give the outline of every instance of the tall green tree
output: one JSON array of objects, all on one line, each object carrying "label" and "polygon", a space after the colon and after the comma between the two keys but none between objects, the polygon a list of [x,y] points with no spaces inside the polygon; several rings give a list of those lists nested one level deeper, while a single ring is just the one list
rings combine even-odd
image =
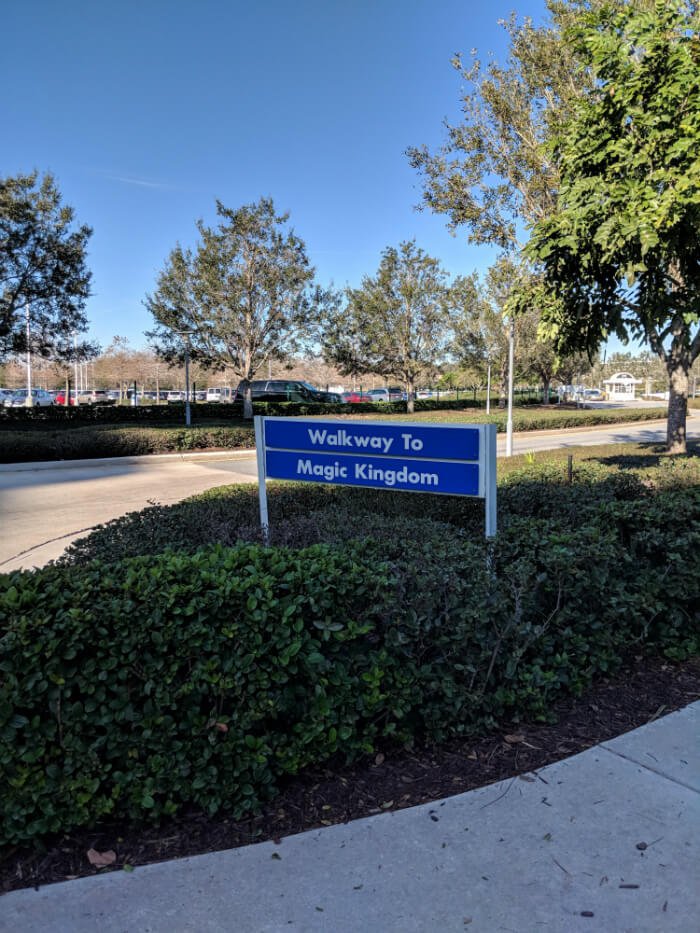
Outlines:
[{"label": "tall green tree", "polygon": [[[481,347],[481,356],[497,366],[501,404],[506,396],[508,331],[503,316],[506,311],[506,299],[513,314],[526,315],[522,325],[515,322],[516,349],[521,343],[521,331],[528,330],[527,340],[533,346],[529,357],[530,373],[543,381],[546,395],[559,358],[551,339],[541,333],[534,337],[541,309],[536,302],[549,299],[545,292],[534,288],[529,271],[522,262],[506,258],[519,253],[527,239],[527,225],[549,216],[555,206],[560,174],[556,155],[543,148],[555,125],[565,117],[592,80],[575,51],[564,39],[564,29],[573,22],[585,0],[548,0],[549,19],[545,25],[535,25],[529,17],[520,23],[514,14],[502,23],[511,42],[505,65],[491,59],[485,66],[474,51],[468,63],[460,55],[454,58],[453,64],[462,81],[461,121],[446,125],[446,141],[433,152],[426,145],[407,150],[412,166],[420,172],[423,181],[423,206],[447,216],[451,230],[465,228],[470,242],[500,247],[502,255],[491,270],[487,288],[491,292],[481,324],[481,340],[472,339],[471,360],[469,360],[469,338],[475,338],[474,321],[463,321],[461,342],[466,362],[473,362],[473,353]],[[523,376],[528,374],[521,364],[517,366]],[[486,353],[486,334],[491,349]],[[605,0],[592,0],[596,6]]]},{"label": "tall green tree", "polygon": [[549,137],[552,122],[568,112],[590,79],[562,35],[563,26],[571,21],[580,4],[574,0],[548,0],[550,19],[546,25],[536,26],[529,18],[519,23],[514,15],[501,23],[509,35],[510,47],[505,65],[491,59],[485,66],[474,51],[469,62],[456,55],[452,64],[459,74],[463,88],[461,101],[462,121],[446,125],[446,142],[432,152],[427,146],[408,148],[410,164],[420,172],[423,182],[423,206],[447,216],[451,229],[466,228],[471,243],[495,245],[508,253],[521,247],[526,236],[524,224],[546,217],[554,207],[559,183],[558,164],[554,154],[542,150],[542,142]]},{"label": "tall green tree", "polygon": [[347,308],[338,310],[325,329],[323,340],[325,357],[336,364],[344,374],[375,373],[402,380],[408,396],[408,411],[413,413],[416,382],[420,376],[432,371],[446,355],[451,335],[451,324],[455,309],[455,296],[449,286],[447,275],[437,260],[429,256],[412,241],[405,241],[397,248],[390,247],[384,250],[375,276],[365,276],[359,288],[347,290]]},{"label": "tall green tree", "polygon": [[506,406],[511,318],[513,321],[514,353],[514,378],[525,378],[534,374],[546,384],[551,380],[556,366],[554,352],[549,344],[539,342],[537,336],[538,313],[521,305],[530,283],[530,273],[510,255],[503,255],[488,269],[483,283],[471,278],[474,300],[460,302],[460,312],[454,323],[453,353],[461,365],[481,373],[482,381],[486,382],[489,368],[498,391],[500,408]]},{"label": "tall green tree", "polygon": [[456,280],[455,287],[460,292],[457,304],[458,310],[453,322],[453,337],[451,343],[451,354],[463,373],[469,376],[473,391],[492,380],[493,384],[498,384],[499,398],[505,402],[508,359],[508,334],[502,308],[493,300],[498,298],[492,291],[494,284],[494,270],[490,269],[485,284],[474,275]]},{"label": "tall green tree", "polygon": [[197,227],[201,239],[195,250],[175,246],[157,280],[157,290],[143,302],[156,321],[156,327],[147,334],[159,354],[169,361],[183,359],[183,338],[189,341],[192,359],[215,369],[227,366],[243,383],[245,417],[253,417],[249,382],[268,361],[282,362],[304,349],[313,339],[319,320],[333,295],[314,285],[314,270],[308,259],[305,244],[288,226],[289,214],[278,214],[271,199],[262,197],[258,202],[232,210],[217,201],[218,226],[210,229],[199,220]]},{"label": "tall green tree", "polygon": [[700,62],[699,19],[696,4],[682,0],[658,0],[654,3],[629,2],[587,11],[568,32],[569,42],[595,81],[591,89],[577,102],[571,115],[559,124],[547,150],[557,162],[561,182],[555,210],[535,223],[527,255],[542,266],[547,283],[560,298],[547,309],[544,322],[560,348],[594,351],[611,332],[626,342],[631,337],[645,339],[667,368],[670,392],[666,448],[673,453],[685,452],[688,374],[700,351]]},{"label": "tall green tree", "polygon": [[[87,330],[87,320],[84,309],[89,293],[90,274],[86,264],[86,249],[91,230],[85,225],[75,226],[73,208],[63,204],[54,178],[48,173],[41,178],[36,173],[0,178],[0,359],[11,353],[20,353],[28,349],[43,356],[67,359],[74,354],[74,336]],[[87,353],[95,349],[83,344],[82,350]]]}]

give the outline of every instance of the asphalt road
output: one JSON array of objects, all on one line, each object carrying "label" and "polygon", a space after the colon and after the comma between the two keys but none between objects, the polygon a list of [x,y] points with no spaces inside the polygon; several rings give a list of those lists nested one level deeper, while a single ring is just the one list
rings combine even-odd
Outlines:
[{"label": "asphalt road", "polygon": [[[0,572],[40,566],[59,556],[71,541],[87,533],[92,527],[153,503],[168,504],[220,485],[258,481],[254,452],[221,452],[213,454],[191,454],[179,456],[159,456],[38,464],[0,465]],[[637,425],[615,425],[605,429],[577,429],[569,431],[526,432],[514,436],[514,454],[560,447],[641,441],[658,442],[665,440],[665,421]],[[700,414],[688,418],[688,436],[700,437]],[[498,446],[499,457],[505,454],[505,438],[499,435]]]}]

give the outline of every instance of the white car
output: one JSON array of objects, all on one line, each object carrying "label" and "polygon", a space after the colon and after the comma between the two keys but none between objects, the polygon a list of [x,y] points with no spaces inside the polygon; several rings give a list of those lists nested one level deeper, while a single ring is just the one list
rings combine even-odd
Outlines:
[{"label": "white car", "polygon": [[234,390],[229,387],[213,387],[207,389],[205,398],[207,402],[215,402],[219,403],[232,401],[235,394]]}]

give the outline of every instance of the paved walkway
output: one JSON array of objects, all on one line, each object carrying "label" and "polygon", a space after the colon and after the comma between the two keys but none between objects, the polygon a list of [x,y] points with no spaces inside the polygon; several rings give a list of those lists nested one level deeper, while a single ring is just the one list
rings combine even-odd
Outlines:
[{"label": "paved walkway", "polygon": [[0,899],[0,930],[15,933],[277,933],[449,933],[453,931],[529,933],[533,931],[616,933],[696,933],[700,926],[700,708],[700,702],[545,769],[438,802],[289,837],[277,845],[272,842],[54,885],[10,893]]}]

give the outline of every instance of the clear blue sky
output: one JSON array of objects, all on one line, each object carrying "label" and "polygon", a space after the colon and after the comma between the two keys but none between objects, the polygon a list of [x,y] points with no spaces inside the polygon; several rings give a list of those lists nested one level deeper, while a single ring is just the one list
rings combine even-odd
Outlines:
[{"label": "clear blue sky", "polygon": [[[377,267],[382,248],[413,237],[454,275],[488,267],[494,253],[448,235],[444,218],[416,210],[421,184],[403,154],[409,145],[437,145],[443,138],[442,120],[458,116],[460,79],[449,63],[454,52],[505,55],[506,35],[497,22],[514,8],[510,0],[170,0],[7,0],[3,3],[0,122],[3,137],[0,175],[51,170],[65,199],[94,230],[89,249],[93,295],[87,303],[92,335],[104,348],[115,334],[128,337],[134,347],[145,346],[143,332],[153,324],[142,303],[175,243],[196,243],[195,219],[215,223],[215,198],[232,208],[271,195],[279,209],[289,211],[294,229],[306,242],[321,283],[354,284]],[[539,21],[544,14],[543,0],[525,0],[516,10]]]}]

